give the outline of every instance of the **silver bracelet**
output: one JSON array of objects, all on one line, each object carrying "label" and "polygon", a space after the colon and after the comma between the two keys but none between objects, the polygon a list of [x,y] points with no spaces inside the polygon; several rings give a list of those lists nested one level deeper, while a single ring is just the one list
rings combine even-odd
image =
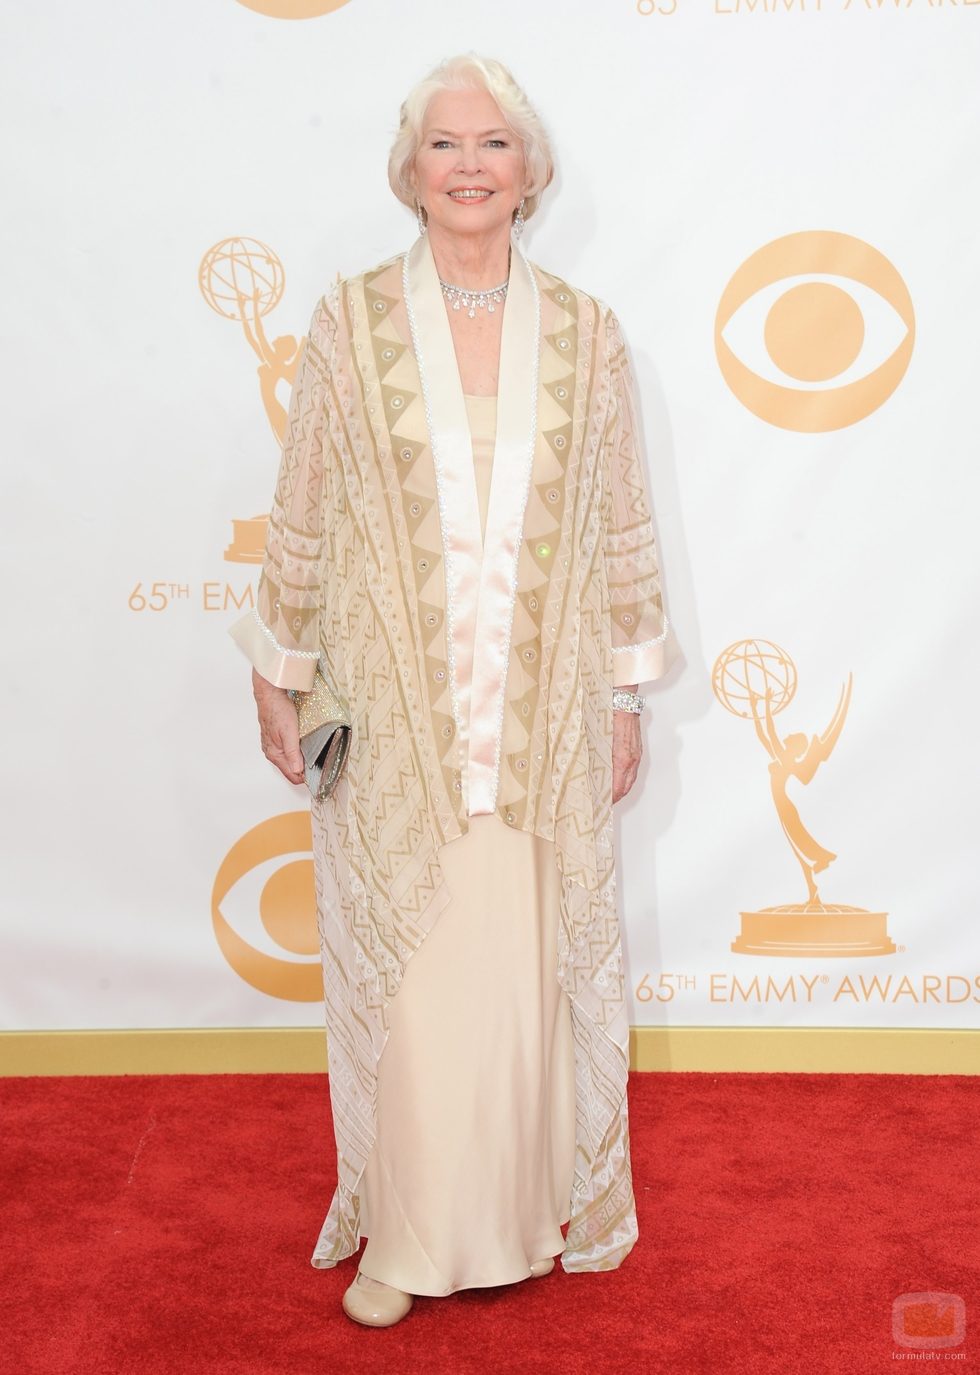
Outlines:
[{"label": "silver bracelet", "polygon": [[613,692],[613,710],[623,710],[638,714],[643,710],[645,703],[645,698],[637,693],[616,687]]}]

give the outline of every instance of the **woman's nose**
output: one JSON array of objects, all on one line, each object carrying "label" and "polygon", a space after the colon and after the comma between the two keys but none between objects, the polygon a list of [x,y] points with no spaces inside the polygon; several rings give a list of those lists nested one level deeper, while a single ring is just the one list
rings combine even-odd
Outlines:
[{"label": "woman's nose", "polygon": [[481,170],[482,164],[479,146],[475,144],[474,145],[461,144],[458,162],[459,171],[470,174]]}]

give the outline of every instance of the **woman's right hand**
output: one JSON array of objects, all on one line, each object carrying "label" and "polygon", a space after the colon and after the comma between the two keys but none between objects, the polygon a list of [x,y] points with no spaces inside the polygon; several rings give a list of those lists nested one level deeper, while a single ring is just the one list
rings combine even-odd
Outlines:
[{"label": "woman's right hand", "polygon": [[290,783],[303,783],[305,779],[304,760],[300,746],[298,720],[296,708],[286,689],[273,685],[253,668],[252,675],[253,693],[257,706],[262,751]]}]

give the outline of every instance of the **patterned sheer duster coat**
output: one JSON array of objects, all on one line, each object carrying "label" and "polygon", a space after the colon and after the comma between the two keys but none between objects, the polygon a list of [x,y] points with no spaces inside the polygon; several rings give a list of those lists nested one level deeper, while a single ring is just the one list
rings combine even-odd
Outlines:
[{"label": "patterned sheer duster coat", "polygon": [[358,1184],[376,1134],[377,1067],[387,1036],[388,1013],[409,961],[447,905],[437,849],[468,831],[469,816],[496,811],[506,824],[555,842],[562,901],[554,969],[571,1002],[576,1076],[576,1163],[563,1267],[567,1271],[615,1269],[638,1238],[627,1121],[628,1020],[615,886],[612,803],[612,687],[660,678],[675,657],[644,475],[630,366],[619,322],[605,304],[530,262],[514,243],[501,340],[496,436],[484,546],[465,406],[446,309],[427,235],[412,248],[332,287],[316,305],[295,378],[255,607],[230,630],[261,675],[284,688],[310,689],[316,666],[349,706],[353,732],[344,775],[330,798],[312,804],[318,915],[324,976],[330,1091],[338,1158],[338,1182],[311,1263],[328,1268],[359,1249]]}]

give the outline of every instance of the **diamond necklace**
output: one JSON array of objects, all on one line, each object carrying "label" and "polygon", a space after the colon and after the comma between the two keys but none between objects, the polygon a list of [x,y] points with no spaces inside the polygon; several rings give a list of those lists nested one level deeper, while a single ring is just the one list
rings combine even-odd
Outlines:
[{"label": "diamond necklace", "polygon": [[478,291],[468,289],[448,283],[439,278],[443,294],[454,310],[466,309],[470,318],[474,318],[477,308],[486,308],[489,313],[494,313],[495,304],[502,304],[506,296],[509,279],[498,286]]}]

